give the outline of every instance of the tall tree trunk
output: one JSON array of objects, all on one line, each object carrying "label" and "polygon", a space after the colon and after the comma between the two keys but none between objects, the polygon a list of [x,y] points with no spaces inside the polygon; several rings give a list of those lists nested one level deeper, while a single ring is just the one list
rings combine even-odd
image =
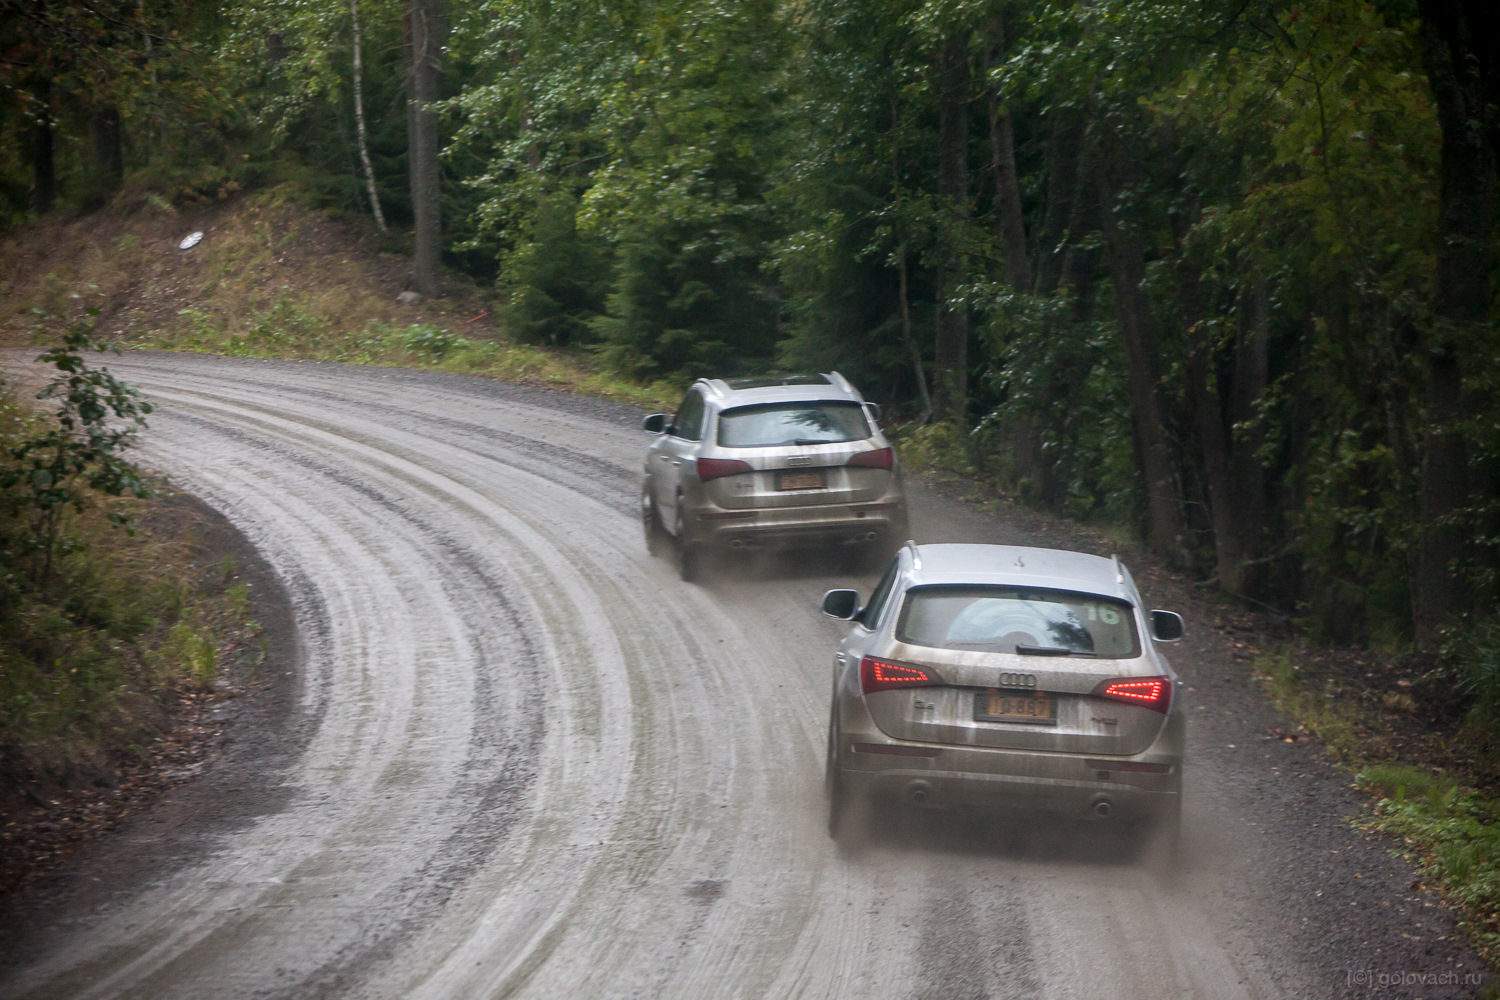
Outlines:
[{"label": "tall tree trunk", "polygon": [[[1015,158],[1013,127],[1008,110],[1001,108],[996,87],[987,80],[985,92],[991,151],[991,171],[995,186],[995,214],[1004,257],[1004,269],[1007,284],[1018,293],[1031,290],[1031,269],[1028,262],[1026,236]],[[988,26],[987,70],[993,70],[1002,60],[1006,42],[1003,19],[997,15]]]},{"label": "tall tree trunk", "polygon": [[1259,441],[1234,432],[1235,425],[1252,419],[1255,405],[1265,388],[1268,362],[1265,282],[1262,278],[1252,300],[1243,304],[1239,314],[1248,318],[1239,325],[1230,355],[1226,360],[1214,348],[1213,339],[1200,325],[1206,316],[1198,280],[1200,261],[1184,260],[1179,279],[1179,298],[1188,334],[1187,376],[1193,422],[1202,463],[1200,474],[1205,483],[1215,550],[1216,580],[1222,591],[1256,598],[1262,591],[1256,566],[1265,532],[1267,474],[1255,454]]},{"label": "tall tree trunk", "polygon": [[898,247],[899,304],[902,334],[912,365],[922,409],[918,425],[923,426],[930,420],[933,410],[933,405],[928,389],[920,351],[912,335],[909,305],[907,250],[904,241],[900,241]]},{"label": "tall tree trunk", "polygon": [[149,31],[142,32],[146,60],[150,68],[149,77],[152,85],[151,118],[156,134],[157,144],[156,155],[164,157],[167,153],[167,127],[165,113],[165,104],[162,94],[155,61],[153,38]]},{"label": "tall tree trunk", "polygon": [[1421,0],[1424,63],[1442,131],[1439,221],[1433,300],[1434,325],[1426,340],[1426,423],[1419,492],[1422,535],[1417,563],[1414,608],[1419,643],[1432,646],[1445,619],[1467,608],[1460,564],[1464,552],[1465,532],[1451,520],[1470,500],[1467,454],[1457,424],[1464,413],[1462,357],[1488,318],[1490,303],[1491,238],[1496,168],[1494,142],[1496,123],[1490,101],[1495,85],[1493,39],[1478,32],[1488,16],[1477,1]]},{"label": "tall tree trunk", "polygon": [[112,191],[119,187],[123,179],[123,160],[121,116],[118,107],[110,104],[91,110],[91,127],[95,168],[103,190]]},{"label": "tall tree trunk", "polygon": [[942,44],[938,59],[939,112],[938,193],[944,220],[938,279],[939,300],[934,345],[935,410],[937,417],[963,425],[966,402],[968,319],[967,309],[950,307],[947,300],[966,280],[965,264],[958,245],[968,214],[967,160],[968,156],[967,106],[970,98],[969,32],[957,31]]},{"label": "tall tree trunk", "polygon": [[[1047,184],[1031,291],[1046,296],[1066,285],[1072,292],[1074,320],[1089,323],[1093,312],[1095,272],[1100,251],[1078,247],[1080,237],[1099,229],[1098,205],[1091,174],[1095,143],[1084,111],[1063,107],[1053,112],[1052,129],[1046,144]],[[1069,405],[1085,374],[1063,362],[1047,373],[1042,382],[1041,398],[1033,413],[1018,421],[1010,435],[1014,476],[1025,497],[1045,507],[1063,503],[1068,485],[1058,476],[1056,449],[1044,447],[1047,430],[1064,428],[1065,423],[1051,424],[1048,418]],[[1024,245],[1024,229],[1019,238]]]},{"label": "tall tree trunk", "polygon": [[1038,252],[1034,291],[1045,296],[1056,290],[1062,280],[1065,251],[1064,241],[1070,234],[1070,221],[1074,213],[1074,203],[1079,187],[1079,164],[1085,133],[1085,126],[1082,113],[1076,109],[1064,107],[1053,110],[1050,133],[1046,145],[1047,181]]},{"label": "tall tree trunk", "polygon": [[901,179],[900,148],[898,140],[898,108],[894,96],[891,101],[892,145],[891,155],[892,163],[893,197],[895,212],[895,231],[898,259],[898,284],[899,306],[902,336],[911,361],[922,409],[918,424],[923,427],[931,419],[933,408],[920,351],[912,334],[910,317],[908,255],[902,223],[904,206]]},{"label": "tall tree trunk", "polygon": [[408,61],[408,130],[409,172],[415,221],[413,282],[417,291],[429,297],[441,294],[441,251],[439,162],[440,140],[437,115],[429,106],[439,98],[440,57],[444,31],[441,0],[408,0],[405,29]]},{"label": "tall tree trunk", "polygon": [[1060,263],[1061,283],[1072,291],[1073,320],[1081,324],[1093,321],[1096,295],[1094,287],[1104,253],[1089,237],[1103,229],[1106,223],[1103,206],[1105,202],[1100,186],[1094,179],[1101,168],[1102,148],[1100,128],[1086,121],[1082,127],[1083,133],[1076,146],[1076,188],[1070,203],[1070,212],[1066,220],[1067,236]]},{"label": "tall tree trunk", "polygon": [[33,179],[32,198],[34,210],[40,215],[52,210],[57,191],[54,152],[54,133],[50,81],[44,80],[35,85],[32,96],[33,122],[31,130],[30,155]]},{"label": "tall tree trunk", "polygon": [[366,180],[367,191],[373,215],[381,232],[387,232],[387,226],[378,196],[373,169],[368,152],[366,123],[362,97],[362,56],[361,33],[358,16],[357,0],[350,0],[352,28],[353,94],[356,121],[358,150]]},{"label": "tall tree trunk", "polygon": [[[1251,318],[1237,326],[1233,354],[1232,394],[1224,428],[1229,454],[1230,489],[1235,505],[1234,527],[1239,537],[1236,546],[1241,562],[1236,577],[1236,592],[1259,599],[1268,595],[1267,572],[1263,561],[1273,531],[1269,473],[1259,454],[1264,441],[1264,431],[1258,418],[1258,407],[1269,386],[1271,347],[1271,307],[1269,281],[1263,276],[1257,276],[1248,305],[1240,311]],[[1239,426],[1248,427],[1243,433],[1234,431]]]},{"label": "tall tree trunk", "polygon": [[1157,351],[1149,305],[1143,285],[1146,277],[1143,243],[1135,210],[1130,205],[1120,206],[1116,195],[1135,187],[1139,172],[1130,142],[1117,134],[1106,124],[1104,164],[1098,174],[1101,203],[1112,206],[1104,228],[1115,300],[1116,320],[1121,336],[1136,437],[1147,502],[1149,542],[1152,548],[1174,566],[1185,567],[1189,564],[1175,465],[1164,419],[1164,408],[1158,393]]}]

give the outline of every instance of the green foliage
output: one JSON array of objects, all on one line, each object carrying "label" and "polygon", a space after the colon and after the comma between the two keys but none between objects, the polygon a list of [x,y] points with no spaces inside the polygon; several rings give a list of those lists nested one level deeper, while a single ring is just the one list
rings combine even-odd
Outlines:
[{"label": "green foliage", "polygon": [[[228,166],[224,141],[238,114],[230,66],[211,57],[218,41],[219,19],[216,6],[181,0],[102,0],[92,3],[10,5],[0,30],[0,134],[0,147],[16,151],[17,157],[0,156],[0,225],[21,219],[28,208],[41,208],[41,174],[48,173],[57,187],[61,205],[75,211],[90,210],[109,198],[127,175],[157,167],[157,172],[199,177],[183,189],[210,187],[202,172],[224,174]],[[51,134],[51,173],[33,156],[37,123],[45,123]]]},{"label": "green foliage", "polygon": [[970,461],[970,454],[959,430],[951,423],[938,422],[919,426],[911,425],[899,426],[889,429],[889,436],[899,449],[903,464],[914,471],[927,471],[939,469],[968,473],[973,471]]},{"label": "green foliage", "polygon": [[1445,669],[1457,692],[1467,700],[1469,705],[1461,735],[1492,756],[1500,754],[1500,615],[1492,613],[1485,615],[1465,616],[1446,629],[1440,652]]},{"label": "green foliage", "polygon": [[1467,930],[1484,959],[1493,962],[1500,958],[1500,803],[1424,770],[1403,765],[1385,765],[1366,769],[1358,777],[1359,783],[1382,797],[1372,827],[1404,838],[1419,856],[1423,874],[1440,882],[1445,897],[1461,911]]},{"label": "green foliage", "polygon": [[[78,762],[87,776],[126,742],[146,742],[161,715],[150,703],[181,682],[207,683],[216,669],[218,653],[212,634],[224,617],[213,596],[184,582],[192,567],[186,553],[151,529],[127,533],[116,529],[141,509],[143,489],[122,489],[120,499],[90,485],[89,474],[78,472],[67,483],[67,501],[54,496],[53,514],[67,510],[65,523],[60,517],[50,564],[42,574],[36,550],[36,495],[24,446],[57,425],[56,417],[25,412],[7,395],[0,392],[0,483],[0,618],[0,744],[10,767],[50,781],[66,780]],[[63,345],[48,353],[66,370],[53,389],[78,431],[95,425],[102,406],[109,419],[132,426],[130,393],[84,362],[77,353],[87,343],[86,324],[76,324]],[[244,592],[230,621],[243,613]],[[119,403],[124,416],[116,415],[110,401]]]},{"label": "green foliage", "polygon": [[577,224],[577,200],[563,190],[550,196],[538,207],[530,241],[519,246],[508,260],[504,278],[511,292],[508,329],[520,342],[574,347],[593,340],[592,320],[603,314],[610,276],[606,248],[595,234],[579,232]]},{"label": "green foliage", "polygon": [[988,470],[1010,484],[1023,498],[1082,518],[1097,517],[1117,523],[1133,523],[1140,515],[1128,398],[1120,369],[1118,337],[1113,323],[1077,320],[1069,293],[1065,292],[1046,297],[1014,292],[1001,284],[982,289],[989,319],[980,332],[992,360],[981,386],[994,402],[973,432],[973,445]]},{"label": "green foliage", "polygon": [[[1447,522],[1473,541],[1456,566],[1479,607],[1500,597],[1500,334],[1492,321],[1451,330],[1433,321],[1442,138],[1413,8],[1358,0],[1245,5],[1225,0],[1039,0],[1002,4],[952,0],[605,0],[451,0],[440,109],[446,137],[443,207],[448,263],[495,282],[512,347],[374,325],[343,331],[290,295],[253,311],[192,313],[164,342],[259,356],[313,356],[559,379],[551,349],[586,349],[613,373],[615,392],[770,367],[840,369],[901,418],[920,414],[942,315],[968,319],[968,405],[948,460],[1039,506],[1144,530],[1150,503],[1164,489],[1183,525],[1172,554],[1244,596],[1279,607],[1331,640],[1399,645],[1412,639],[1412,574],[1433,526],[1423,526],[1420,483],[1433,439],[1425,404],[1432,345],[1451,346],[1463,360],[1462,414],[1447,431],[1468,446],[1474,489]],[[11,60],[0,132],[0,219],[20,219],[28,178],[26,115],[53,108],[63,187],[85,192],[93,172],[82,141],[96,111],[121,110],[135,198],[165,208],[275,182],[305,202],[367,212],[353,138],[351,22],[347,0],[272,0],[207,8],[166,0],[132,6],[111,0],[1,27]],[[379,197],[396,223],[408,220],[402,2],[362,0],[364,95]],[[955,100],[967,106],[966,205],[937,195],[944,121]],[[1165,442],[1167,477],[1147,491],[1136,394],[1146,383]],[[937,65],[947,39],[968,40],[969,92],[946,93]],[[1013,167],[1026,267],[1014,277],[1000,179]]]},{"label": "green foliage", "polygon": [[1359,709],[1331,679],[1320,687],[1306,684],[1300,673],[1300,669],[1286,653],[1259,656],[1254,665],[1256,675],[1272,704],[1279,710],[1313,733],[1329,750],[1342,759],[1359,758]]},{"label": "green foliage", "polygon": [[[313,205],[338,207],[355,214],[370,214],[363,178],[357,166],[352,85],[353,36],[349,0],[272,0],[229,5],[218,62],[232,70],[254,140],[244,155],[256,174],[274,180],[292,180]],[[394,220],[410,220],[410,205],[405,168],[405,111],[401,20],[403,5],[395,0],[359,0],[364,98],[370,154],[382,207]]]},{"label": "green foliage", "polygon": [[[59,402],[52,420],[40,420],[7,444],[7,461],[0,469],[0,502],[4,513],[23,522],[26,530],[3,538],[4,546],[30,568],[31,581],[41,588],[47,586],[62,535],[65,509],[81,510],[88,492],[143,498],[152,492],[139,469],[123,457],[152,408],[134,388],[116,379],[106,368],[90,366],[81,353],[86,350],[103,351],[109,348],[94,338],[92,322],[98,310],[89,309],[88,319],[67,324],[59,345],[43,353],[37,360],[54,366],[60,374],[37,395],[39,399]],[[126,522],[113,514],[118,525]]]},{"label": "green foliage", "polygon": [[217,661],[218,645],[212,628],[208,626],[198,626],[190,615],[177,622],[168,632],[165,640],[156,655],[174,662],[181,667],[192,681],[201,687],[208,687],[214,679]]},{"label": "green foliage", "polygon": [[[557,344],[599,337],[605,358],[618,370],[643,378],[762,364],[773,355],[775,312],[761,269],[772,227],[764,195],[777,141],[776,76],[786,33],[771,1],[745,0],[709,7],[675,1],[583,8],[567,3],[524,5],[502,1],[490,3],[476,61],[495,81],[468,91],[456,102],[467,118],[456,143],[461,153],[485,159],[487,169],[471,183],[481,194],[479,243],[495,240],[510,257],[507,278],[520,337]],[[577,247],[572,274],[560,254]]]}]

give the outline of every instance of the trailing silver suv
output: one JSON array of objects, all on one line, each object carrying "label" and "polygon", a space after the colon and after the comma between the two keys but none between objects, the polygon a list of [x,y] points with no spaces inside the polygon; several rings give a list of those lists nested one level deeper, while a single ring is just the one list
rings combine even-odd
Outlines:
[{"label": "trailing silver suv", "polygon": [[1175,612],[1148,609],[1121,561],[1070,551],[984,544],[907,544],[895,557],[864,608],[853,590],[832,590],[824,597],[823,612],[852,626],[835,654],[826,773],[830,832],[838,839],[848,832],[850,816],[895,800],[930,808],[967,807],[1044,812],[1122,824],[1140,830],[1161,827],[1174,839],[1180,810],[1186,715],[1177,696],[1178,679],[1159,646],[1182,638],[1183,621]]},{"label": "trailing silver suv", "polygon": [[648,547],[655,554],[668,536],[676,538],[683,580],[695,578],[704,548],[735,550],[820,544],[857,545],[877,554],[891,551],[907,536],[907,508],[894,451],[878,429],[879,407],[864,400],[842,375],[836,373],[743,379],[701,379],[688,390],[674,417],[656,413],[645,418],[643,429],[657,436],[647,451],[641,509]]}]

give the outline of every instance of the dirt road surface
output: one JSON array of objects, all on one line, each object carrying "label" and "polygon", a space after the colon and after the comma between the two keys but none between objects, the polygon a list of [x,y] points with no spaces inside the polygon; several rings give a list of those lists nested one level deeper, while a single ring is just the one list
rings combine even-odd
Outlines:
[{"label": "dirt road surface", "polygon": [[[0,996],[12,998],[816,998],[1217,998],[1474,996],[1477,965],[1432,894],[1411,888],[1412,869],[1348,822],[1362,804],[1317,746],[1267,739],[1277,720],[1254,693],[1224,636],[1201,627],[1172,652],[1192,707],[1184,847],[1176,858],[1114,851],[1107,833],[911,814],[886,817],[864,847],[842,855],[824,833],[821,782],[831,655],[841,627],[816,613],[825,588],[871,583],[820,557],[730,565],[699,586],[679,582],[671,561],[646,555],[635,508],[644,438],[634,408],[475,379],[338,365],[140,353],[109,362],[157,404],[142,456],[226,515],[255,544],[285,586],[295,622],[294,640],[265,663],[289,678],[294,696],[273,740],[247,733],[197,782],[75,863],[64,891],[38,894],[5,932]],[[913,487],[913,531],[921,541],[1052,542],[1045,523],[983,514]],[[1193,613],[1189,590],[1149,583],[1147,599]]]}]

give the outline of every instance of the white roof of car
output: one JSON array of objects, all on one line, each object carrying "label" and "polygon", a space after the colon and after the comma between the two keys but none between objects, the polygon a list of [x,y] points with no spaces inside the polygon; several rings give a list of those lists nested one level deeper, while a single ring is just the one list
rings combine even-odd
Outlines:
[{"label": "white roof of car", "polygon": [[862,401],[862,396],[839,372],[814,375],[772,376],[756,378],[730,379],[703,379],[698,383],[705,387],[708,397],[723,406],[736,406],[787,401],[822,400]]},{"label": "white roof of car", "polygon": [[983,584],[1016,585],[1098,594],[1134,602],[1129,574],[1117,560],[1066,550],[1003,545],[940,543],[915,546],[912,585],[953,584]]}]

